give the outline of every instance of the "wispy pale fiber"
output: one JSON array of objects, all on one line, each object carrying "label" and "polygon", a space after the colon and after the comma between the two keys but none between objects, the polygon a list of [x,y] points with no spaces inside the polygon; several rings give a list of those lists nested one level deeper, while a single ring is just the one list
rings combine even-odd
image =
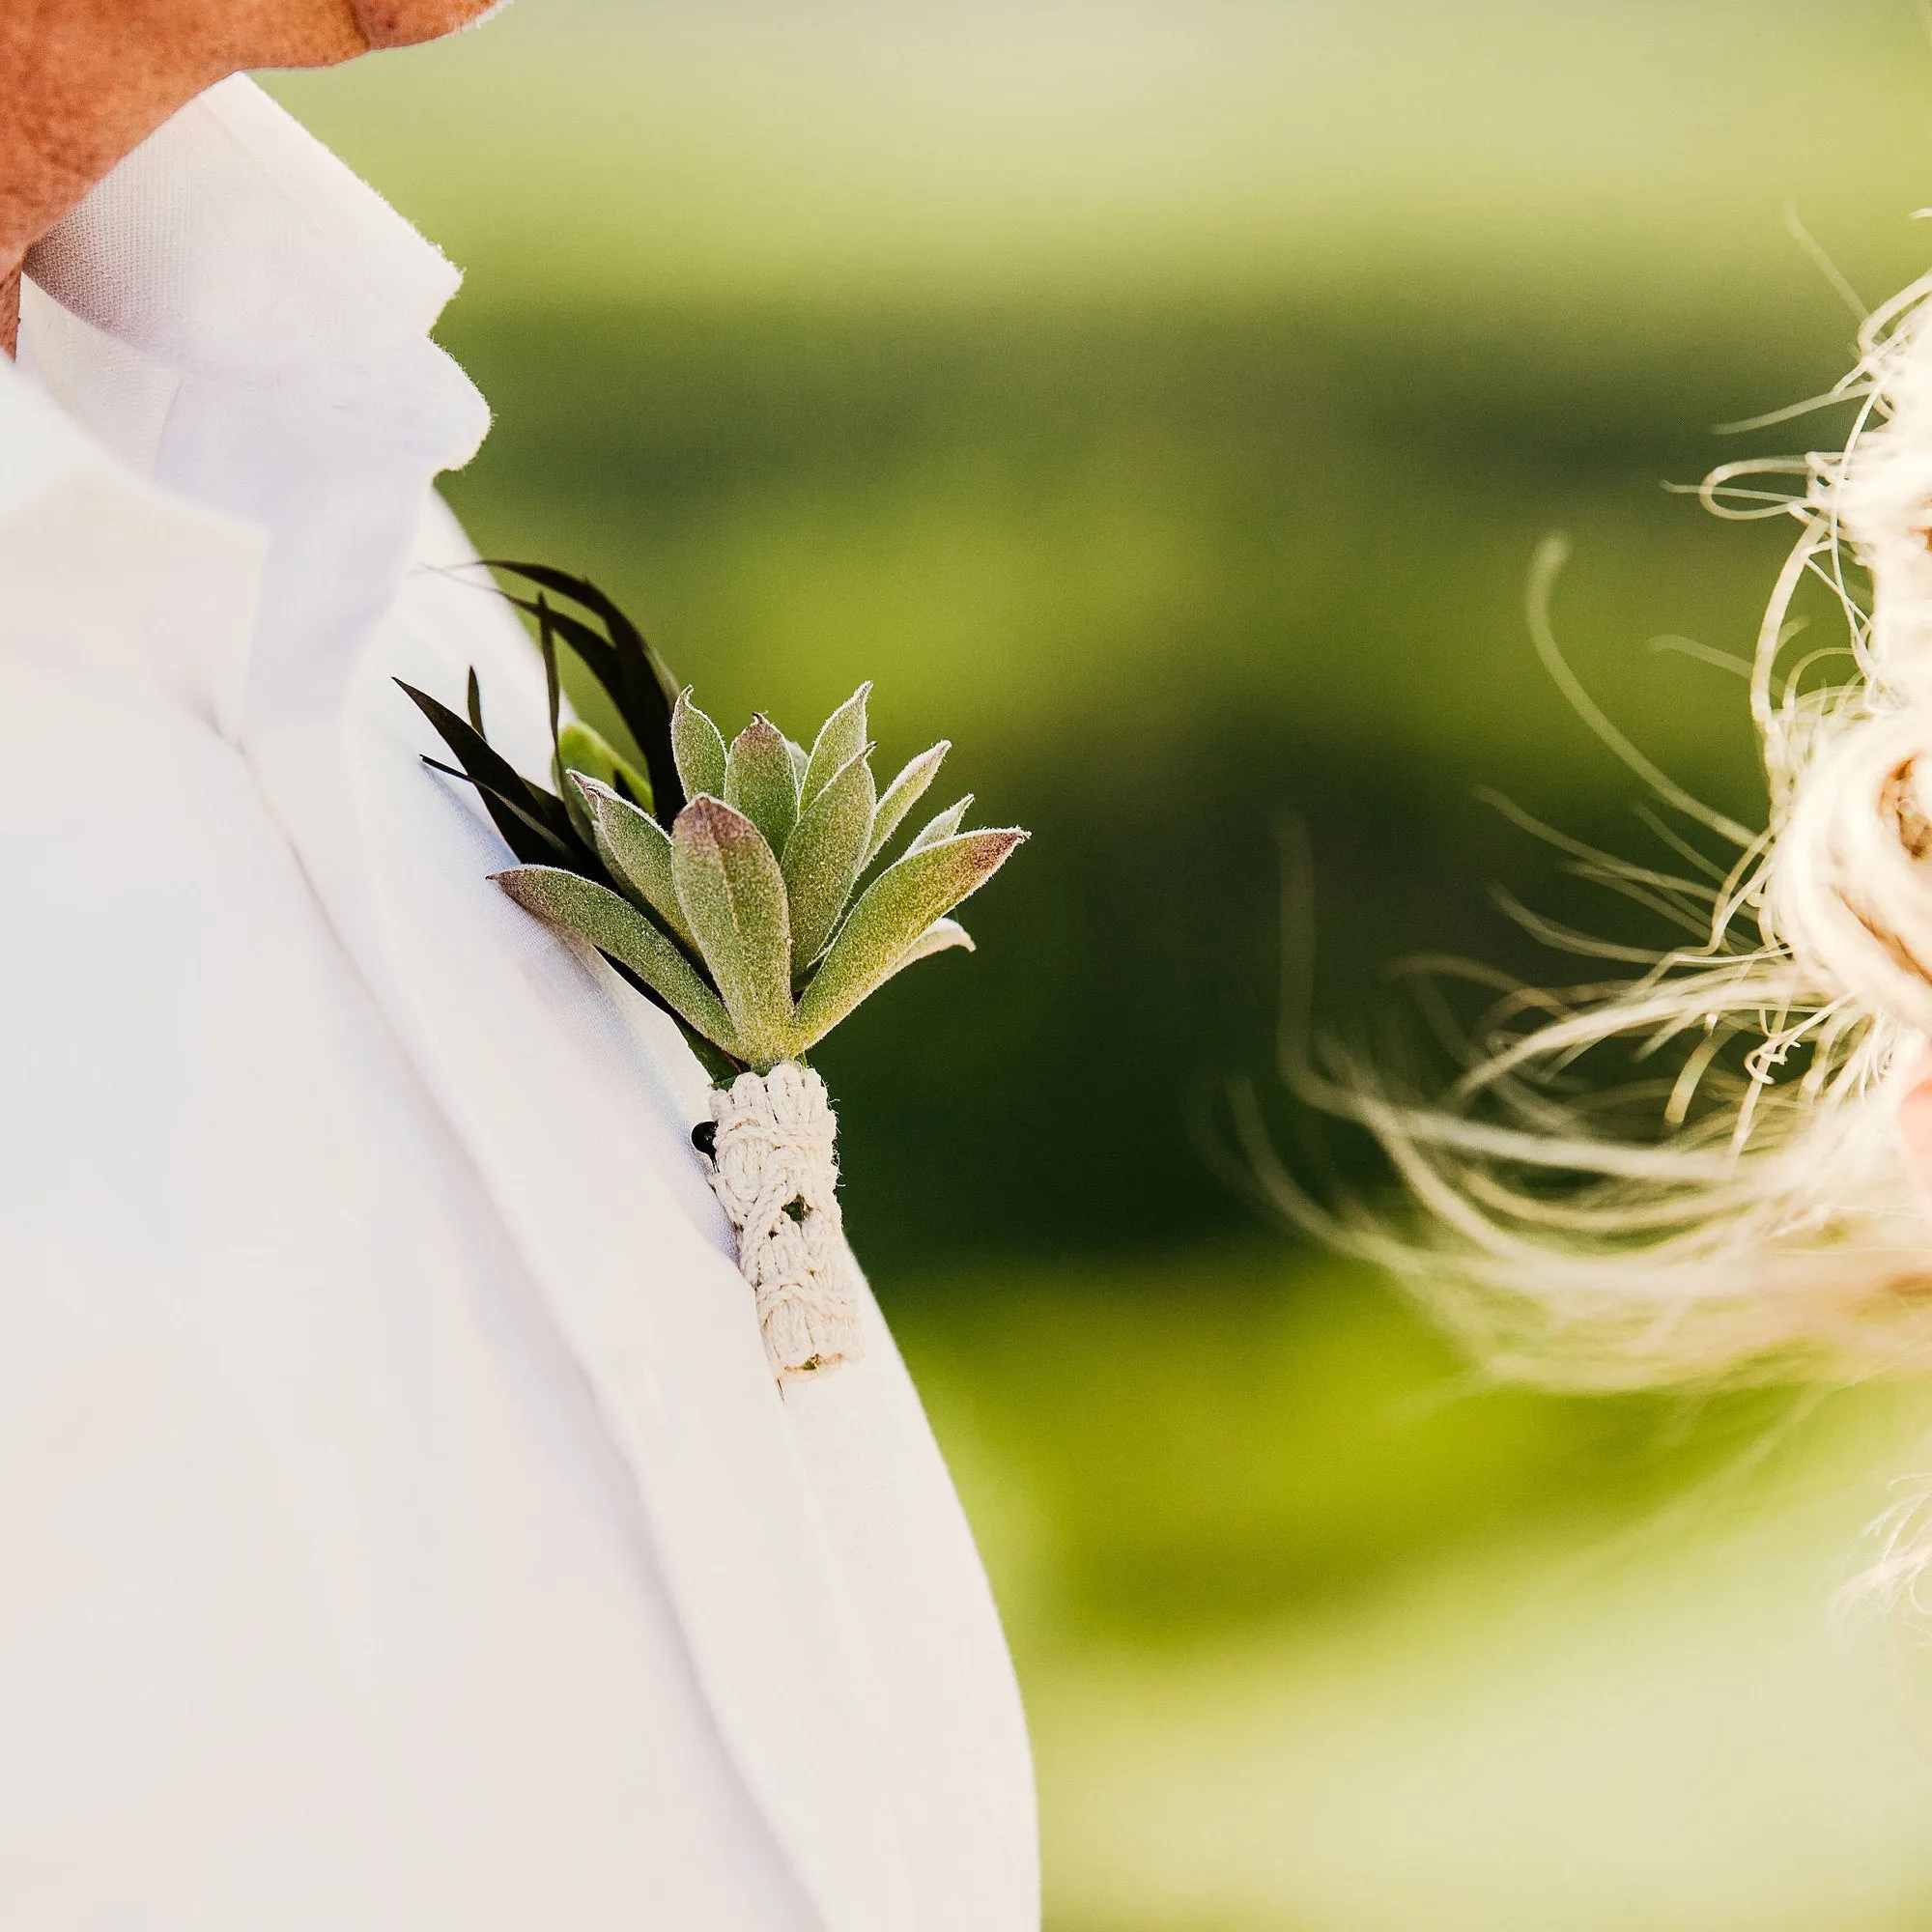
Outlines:
[{"label": "wispy pale fiber", "polygon": [[[1500,1372],[1576,1388],[1798,1376],[1851,1378],[1932,1366],[1932,1220],[1897,1130],[1898,1104],[1932,1037],[1932,276],[1884,305],[1862,327],[1859,366],[1826,398],[1855,412],[1846,446],[1798,462],[1725,466],[1703,490],[1720,515],[1792,517],[1799,532],[1765,611],[1748,687],[1768,788],[1761,833],[1707,810],[1648,763],[1575,687],[1578,706],[1690,836],[1658,821],[1687,869],[1644,867],[1570,846],[1577,868],[1653,907],[1685,933],[1682,945],[1648,957],[1544,924],[1543,938],[1639,969],[1627,979],[1556,992],[1506,987],[1464,1050],[1466,1071],[1447,1095],[1424,1104],[1338,1053],[1312,1065],[1291,1017],[1283,1071],[1303,1097],[1363,1123],[1381,1141],[1420,1212],[1401,1228],[1364,1210],[1319,1208],[1276,1159],[1252,1095],[1236,1095],[1236,1119],[1254,1173],[1293,1219],[1396,1270],[1468,1345]],[[1796,664],[1794,603],[1818,591],[1841,625],[1850,681],[1821,686],[1815,638]],[[1529,618],[1541,654],[1569,689],[1548,611],[1559,552],[1538,560]],[[1625,1068],[1613,1094],[1598,1069],[1614,1054]],[[1714,864],[1696,840],[1730,851]]]}]

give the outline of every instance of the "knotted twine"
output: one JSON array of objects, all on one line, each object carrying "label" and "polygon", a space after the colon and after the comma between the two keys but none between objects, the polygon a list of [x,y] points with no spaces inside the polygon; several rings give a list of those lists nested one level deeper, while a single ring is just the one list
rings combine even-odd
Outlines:
[{"label": "knotted twine", "polygon": [[753,1292],[755,1310],[769,1363],[780,1381],[826,1374],[864,1355],[864,1345],[837,1195],[836,1119],[819,1074],[785,1061],[764,1075],[747,1072],[712,1094],[715,1133],[710,1151],[712,1185],[737,1234],[741,1273]]}]

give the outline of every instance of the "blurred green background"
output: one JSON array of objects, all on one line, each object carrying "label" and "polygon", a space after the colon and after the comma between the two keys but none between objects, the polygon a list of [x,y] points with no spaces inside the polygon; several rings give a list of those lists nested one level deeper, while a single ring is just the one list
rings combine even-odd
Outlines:
[{"label": "blurred green background", "polygon": [[[1689,0],[1531,6],[1501,0],[920,0],[789,8],[751,0],[528,0],[481,35],[274,89],[469,270],[442,335],[496,403],[491,443],[448,493],[484,549],[586,569],[626,600],[721,721],[766,709],[796,733],[868,676],[887,765],[944,733],[987,822],[1029,824],[1037,838],[969,915],[982,950],[908,975],[823,1056],[842,1106],[851,1228],[923,1384],[995,1576],[1037,1733],[1051,1932],[1260,1932],[1260,1928],[1898,1928],[1932,1925],[1932,1759],[1912,1647],[1825,1612],[1893,1471],[1931,1463],[1925,1407],[1909,1392],[1578,1402],[1483,1386],[1378,1283],[1261,1223],[1215,1170],[1211,1103],[1231,1075],[1267,1073],[1276,1010],[1276,820],[1305,821],[1315,853],[1321,1013],[1342,1034],[1372,1038],[1401,999],[1385,969],[1405,952],[1464,952],[1561,978],[1492,906],[1492,884],[1606,928],[1629,915],[1577,904],[1543,848],[1474,796],[1486,784],[1577,836],[1646,851],[1634,786],[1536,668],[1520,616],[1529,555],[1552,528],[1577,540],[1555,611],[1566,649],[1594,693],[1676,777],[1745,817],[1759,800],[1737,680],[1655,639],[1746,652],[1784,539],[1776,526],[1722,526],[1664,489],[1732,456],[1830,440],[1844,418],[1721,438],[1713,426],[1813,394],[1846,366],[1854,319],[1787,221],[1790,210],[1868,301],[1918,274],[1932,241],[1908,218],[1932,193],[1932,36],[1913,0]],[[1367,1171],[1277,1108],[1296,1159]]]}]

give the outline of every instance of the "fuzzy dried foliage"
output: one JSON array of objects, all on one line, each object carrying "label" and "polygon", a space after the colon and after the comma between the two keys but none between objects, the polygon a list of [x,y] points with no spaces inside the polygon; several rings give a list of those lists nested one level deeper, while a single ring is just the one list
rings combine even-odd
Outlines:
[{"label": "fuzzy dried foliage", "polygon": [[[871,770],[866,685],[825,721],[809,752],[759,716],[730,742],[674,681],[637,626],[592,583],[545,567],[498,562],[493,567],[532,584],[535,596],[512,599],[535,620],[548,676],[554,791],[527,780],[489,746],[473,672],[466,718],[406,684],[461,768],[436,767],[473,784],[520,865],[496,878],[532,915],[597,949],[644,995],[671,1015],[716,1077],[800,1059],[879,986],[918,959],[973,943],[950,913],[1001,867],[1027,834],[1015,829],[960,831],[970,795],[935,816],[892,859],[886,850],[935,778],[949,747],[942,742],[912,760],[880,793]],[[558,648],[572,650],[610,698],[633,742],[635,759],[561,713]]]},{"label": "fuzzy dried foliage", "polygon": [[[1932,1027],[1932,276],[1866,321],[1858,367],[1824,399],[1856,410],[1844,449],[1794,460],[1726,465],[1703,484],[1705,505],[1727,518],[1792,517],[1800,527],[1763,617],[1748,684],[1769,795],[1762,831],[1708,810],[1659,772],[1596,710],[1557,653],[1548,608],[1563,549],[1547,545],[1532,577],[1529,621],[1541,655],[1581,712],[1678,820],[1652,820],[1683,863],[1645,867],[1556,838],[1577,870],[1652,908],[1684,933],[1681,945],[1644,954],[1531,920],[1541,937],[1613,963],[1627,976],[1553,992],[1499,983],[1491,1011],[1462,1043],[1463,1073],[1448,1093],[1422,1099],[1330,1047],[1311,1061],[1299,1023],[1288,1026],[1282,1071],[1301,1098],[1372,1131],[1390,1157],[1419,1212],[1400,1226],[1359,1207],[1320,1205],[1278,1159],[1252,1092],[1236,1092],[1235,1113],[1251,1178],[1296,1225],[1392,1269],[1475,1353],[1502,1374],[1570,1388],[1611,1389],[1725,1379],[1864,1377],[1932,1364],[1932,1223],[1897,1129],[1899,1099],[1921,1076]],[[1828,650],[1795,650],[1794,600],[1820,590],[1845,632]],[[1816,666],[1837,651],[1850,657],[1850,681],[1821,685]],[[1606,1091],[1599,1067],[1621,1057],[1623,1086]]]}]

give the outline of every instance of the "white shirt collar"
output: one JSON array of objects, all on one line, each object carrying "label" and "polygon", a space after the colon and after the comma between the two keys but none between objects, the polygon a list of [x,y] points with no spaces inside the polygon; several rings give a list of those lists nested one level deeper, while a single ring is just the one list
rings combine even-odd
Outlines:
[{"label": "white shirt collar", "polygon": [[[244,678],[250,718],[338,694],[356,648],[394,596],[434,474],[469,461],[488,429],[488,410],[472,384],[426,334],[461,279],[447,260],[253,84],[237,76],[191,102],[115,169],[28,257],[19,367],[0,366],[0,515],[93,456],[193,507],[254,526],[268,540],[258,624],[247,665],[210,668],[219,680]],[[214,693],[211,708],[239,728],[243,693]],[[60,407],[71,435],[51,435],[37,388]]]}]

